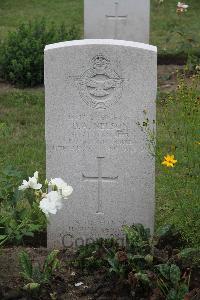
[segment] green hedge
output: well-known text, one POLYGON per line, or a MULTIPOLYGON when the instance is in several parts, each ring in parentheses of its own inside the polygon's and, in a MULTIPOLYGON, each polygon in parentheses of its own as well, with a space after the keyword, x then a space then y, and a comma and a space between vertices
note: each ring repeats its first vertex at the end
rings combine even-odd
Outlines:
POLYGON ((64 24, 57 26, 54 24, 48 25, 45 19, 41 19, 28 23, 22 23, 15 32, 10 32, 5 42, 1 45, 0 54, 0 76, 7 81, 21 87, 32 87, 43 83, 44 74, 43 67, 44 63, 43 54, 45 45, 66 40, 79 39, 79 32, 75 26, 71 26, 70 28, 66 28, 64 24))

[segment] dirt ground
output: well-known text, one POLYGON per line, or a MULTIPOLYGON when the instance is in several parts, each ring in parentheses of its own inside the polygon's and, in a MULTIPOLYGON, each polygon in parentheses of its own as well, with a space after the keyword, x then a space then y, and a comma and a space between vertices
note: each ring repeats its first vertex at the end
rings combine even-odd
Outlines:
MULTIPOLYGON (((109 293, 111 288, 111 282, 106 282, 105 277, 105 272, 101 270, 91 274, 79 271, 69 265, 70 260, 73 256, 73 251, 61 252, 59 258, 61 262, 61 267, 56 273, 56 277, 53 278, 50 286, 46 285, 44 289, 45 295, 40 295, 38 299, 47 300, 51 299, 48 295, 55 293, 56 298, 52 297, 52 300, 56 299, 63 300, 92 300, 96 299, 103 300, 113 299, 124 300, 130 300, 128 296, 121 297, 109 296, 105 298, 101 293, 109 293), (75 284, 81 284, 78 286, 75 284)), ((4 248, 0 255, 0 300, 28 300, 20 288, 24 286, 23 280, 20 277, 19 254, 22 250, 26 250, 30 255, 33 265, 36 264, 42 265, 48 252, 47 248, 39 247, 41 248, 18 247, 4 248)))
MULTIPOLYGON (((76 256, 72 250, 65 251, 61 251, 58 258, 61 262, 61 267, 56 272, 50 284, 46 284, 35 299, 40 300, 101 300, 130 300, 136 299, 130 295, 130 290, 128 284, 119 285, 121 284, 114 279, 116 278, 111 279, 103 267, 97 271, 82 271, 73 267, 70 261, 76 256)), ((31 258, 33 265, 38 264, 42 266, 46 256, 48 253, 47 249, 42 247, 38 248, 22 247, 12 247, 3 249, 0 255, 0 300, 27 300, 34 299, 29 297, 23 292, 22 287, 26 284, 20 277, 19 255, 20 251, 25 250, 28 252, 31 258)), ((191 279, 193 283, 194 290, 192 290, 189 297, 183 300, 200 300, 200 284, 199 280, 200 276, 200 268, 191 279)), ((139 300, 150 299, 145 297, 139 300)), ((154 300, 159 298, 150 298, 154 300)))
MULTIPOLYGON (((0 299, 27 299, 20 296, 21 292, 17 293, 17 288, 22 287, 23 285, 23 280, 21 279, 19 274, 21 270, 19 264, 19 254, 22 250, 26 250, 29 254, 32 260, 33 264, 39 264, 41 267, 48 252, 47 249, 42 247, 38 248, 20 247, 15 247, 7 248, 3 249, 0 255, 0 299)), ((88 288, 88 283, 84 282, 84 284, 79 287, 75 287, 75 284, 82 281, 78 274, 73 270, 67 266, 67 256, 62 254, 60 258, 62 263, 62 267, 58 272, 57 276, 53 282, 53 289, 59 292, 63 295, 59 299, 75 299, 88 300, 92 298, 82 295, 84 289, 88 288)))

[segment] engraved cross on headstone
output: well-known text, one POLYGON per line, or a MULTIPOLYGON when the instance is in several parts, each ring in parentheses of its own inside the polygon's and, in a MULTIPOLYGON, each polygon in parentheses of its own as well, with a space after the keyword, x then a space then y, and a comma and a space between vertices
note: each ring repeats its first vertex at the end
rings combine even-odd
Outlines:
POLYGON ((104 177, 102 174, 102 160, 106 157, 97 157, 98 165, 98 175, 97 177, 93 177, 85 176, 86 175, 82 174, 82 179, 85 181, 91 181, 98 182, 98 197, 97 212, 95 213, 99 214, 103 214, 102 196, 102 188, 103 182, 112 182, 117 180, 118 178, 118 176, 114 177, 104 177))
POLYGON ((115 4, 115 15, 106 15, 106 18, 112 20, 114 20, 115 24, 114 25, 114 38, 117 38, 118 32, 118 23, 119 21, 123 21, 127 19, 128 15, 119 15, 118 9, 119 7, 119 2, 116 1, 115 4))

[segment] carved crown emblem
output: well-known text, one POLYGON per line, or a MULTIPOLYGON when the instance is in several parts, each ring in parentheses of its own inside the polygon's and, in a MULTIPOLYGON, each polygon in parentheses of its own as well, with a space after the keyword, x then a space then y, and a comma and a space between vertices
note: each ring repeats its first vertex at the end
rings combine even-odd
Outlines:
POLYGON ((92 59, 93 68, 97 70, 98 71, 102 71, 107 67, 110 65, 110 61, 107 59, 101 54, 97 55, 92 59))

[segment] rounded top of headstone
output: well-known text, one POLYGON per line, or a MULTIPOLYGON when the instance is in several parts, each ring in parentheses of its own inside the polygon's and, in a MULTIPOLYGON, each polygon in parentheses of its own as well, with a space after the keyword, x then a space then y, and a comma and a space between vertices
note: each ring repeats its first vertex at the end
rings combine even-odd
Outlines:
POLYGON ((62 42, 51 44, 45 46, 45 51, 61 48, 68 47, 77 46, 96 45, 102 45, 121 46, 128 47, 137 48, 150 51, 157 52, 157 48, 158 47, 147 44, 136 42, 122 40, 108 39, 85 39, 81 40, 77 40, 62 42))

